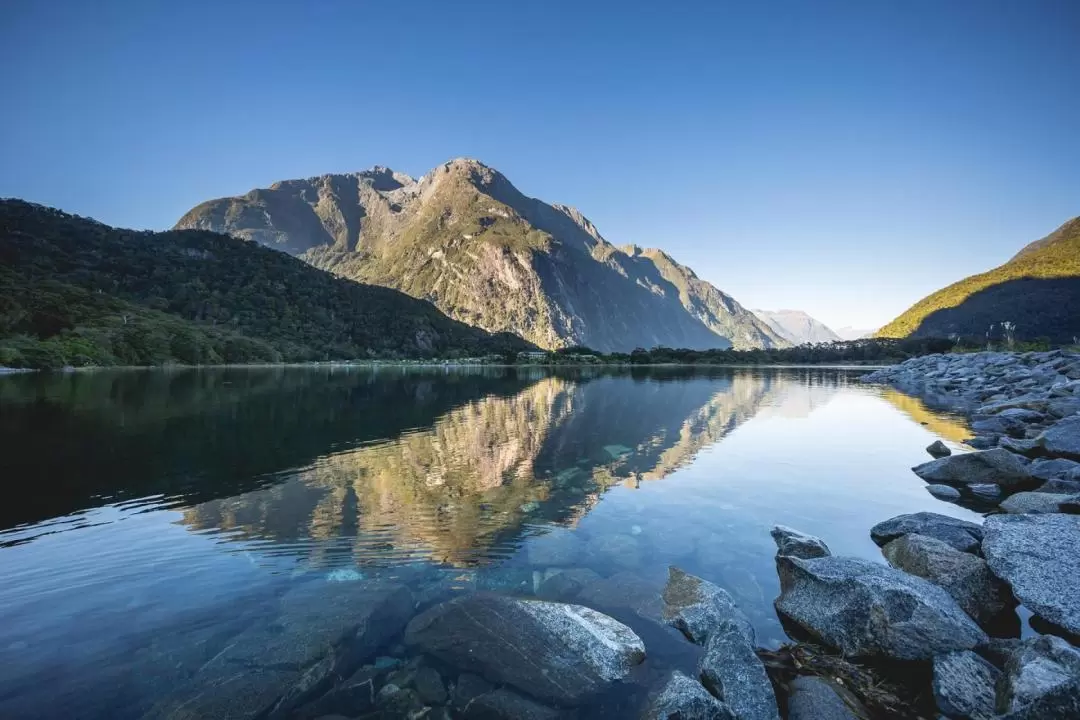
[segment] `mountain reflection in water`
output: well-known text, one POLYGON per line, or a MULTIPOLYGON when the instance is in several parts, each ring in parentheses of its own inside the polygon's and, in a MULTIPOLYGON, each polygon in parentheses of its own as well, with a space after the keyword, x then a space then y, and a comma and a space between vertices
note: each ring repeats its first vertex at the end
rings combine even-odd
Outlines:
POLYGON ((776 646, 785 639, 771 603, 778 590, 768 529, 778 522, 823 535, 835 552, 881 559, 866 530, 875 522, 898 513, 931 510, 966 517, 969 511, 933 500, 907 468, 922 459, 922 448, 937 437, 956 441, 965 429, 951 419, 859 383, 855 371, 828 369, 697 369, 567 370, 472 368, 427 369, 318 367, 95 372, 0 378, 0 475, 6 500, 0 504, 0 609, 0 665, 13 670, 0 679, 0 716, 122 718, 185 705, 210 678, 203 665, 240 632, 256 663, 261 640, 281 625, 280 602, 300 588, 329 588, 339 582, 404 582, 419 609, 460 593, 487 590, 533 595, 546 578, 566 567, 589 571, 620 590, 596 590, 588 603, 648 635, 647 679, 674 669, 692 672, 694 659, 680 638, 661 635, 641 618, 640 603, 655 603, 672 563, 727 588, 755 625, 760 644, 776 646))

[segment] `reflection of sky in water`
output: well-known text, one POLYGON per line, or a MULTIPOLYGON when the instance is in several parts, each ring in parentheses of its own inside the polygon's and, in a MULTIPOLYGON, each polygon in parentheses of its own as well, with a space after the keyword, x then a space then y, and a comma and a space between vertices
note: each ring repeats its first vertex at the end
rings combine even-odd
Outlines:
MULTIPOLYGON (((769 528, 779 522, 823 537, 836 553, 881 559, 867 532, 872 524, 900 513, 928 510, 969 518, 975 514, 932 498, 908 468, 926 459, 923 448, 938 436, 953 442, 966 436, 963 426, 902 398, 859 385, 843 372, 728 371, 661 382, 609 376, 585 382, 562 377, 532 378, 494 392, 482 383, 379 438, 379 403, 430 402, 440 380, 426 377, 420 387, 409 380, 368 404, 364 413, 370 432, 352 435, 341 423, 359 423, 351 404, 330 415, 316 429, 328 437, 320 454, 289 456, 295 467, 259 466, 263 479, 216 492, 213 484, 171 492, 169 483, 140 485, 154 464, 141 464, 138 478, 99 496, 129 497, 126 504, 100 506, 86 500, 78 513, 15 527, 0 535, 1 589, 0 661, 16 670, 0 683, 0 693, 50 679, 67 682, 71 704, 105 680, 124 688, 139 670, 132 663, 149 644, 221 620, 239 602, 256 618, 281 588, 310 574, 353 568, 342 579, 393 576, 425 590, 440 583, 458 592, 484 588, 531 592, 551 568, 530 564, 529 550, 554 524, 570 528, 581 549, 571 561, 605 576, 629 571, 659 591, 671 563, 725 586, 756 623, 761 644, 784 641, 771 604, 778 591, 769 528)), ((285 384, 278 397, 261 388, 265 410, 244 412, 244 395, 223 415, 198 420, 214 437, 191 432, 164 442, 186 442, 194 455, 227 433, 258 436, 270 448, 283 430, 267 415, 286 415, 301 402, 285 384)), ((258 458, 237 462, 220 453, 206 455, 206 476, 233 480, 258 458)), ((171 419, 134 428, 114 420, 115 452, 125 453, 124 433, 170 433, 171 419)), ((334 379, 336 393, 357 391, 356 378, 334 379)), ((95 473, 105 461, 67 467, 71 473, 95 473)), ((97 699, 106 709, 136 700, 97 699)), ((162 476, 175 474, 175 465, 159 467, 162 476)), ((198 418, 201 406, 194 401, 189 414, 198 418)))

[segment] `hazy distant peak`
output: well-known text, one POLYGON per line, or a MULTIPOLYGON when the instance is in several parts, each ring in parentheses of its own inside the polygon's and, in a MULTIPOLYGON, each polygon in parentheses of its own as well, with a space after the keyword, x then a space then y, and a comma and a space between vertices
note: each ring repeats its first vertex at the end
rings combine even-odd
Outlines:
POLYGON ((790 342, 796 345, 812 343, 833 342, 841 339, 832 329, 801 310, 789 309, 784 309, 773 311, 758 309, 750 310, 775 331, 790 342))

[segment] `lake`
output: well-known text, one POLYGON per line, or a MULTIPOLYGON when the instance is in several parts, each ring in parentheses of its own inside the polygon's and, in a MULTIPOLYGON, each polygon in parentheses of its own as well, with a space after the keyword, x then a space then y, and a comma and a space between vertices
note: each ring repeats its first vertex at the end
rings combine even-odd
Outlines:
MULTIPOLYGON (((673 564, 726 588, 754 622, 759 645, 775 647, 787 640, 771 604, 779 592, 769 528, 780 523, 823 537, 835 553, 882 560, 867 531, 895 514, 927 510, 972 519, 978 515, 932 498, 909 468, 928 459, 923 448, 939 437, 954 446, 969 435, 963 423, 893 391, 859 384, 860 370, 810 368, 577 370, 462 368, 423 369, 320 367, 95 372, 0 377, 0 472, 4 495, 0 513, 0 718, 111 718, 224 716, 295 679, 291 659, 306 640, 337 642, 348 621, 337 608, 368 586, 406 585, 416 612, 451 597, 484 590, 532 596, 562 569, 584 569, 596 574, 589 604, 626 622, 644 638, 649 655, 629 690, 600 701, 588 716, 625 716, 672 667, 691 671, 699 651, 671 629, 645 619, 673 564)), ((362 660, 408 681, 407 672, 430 665, 447 686, 460 682, 453 669, 413 655, 395 634, 362 660)))

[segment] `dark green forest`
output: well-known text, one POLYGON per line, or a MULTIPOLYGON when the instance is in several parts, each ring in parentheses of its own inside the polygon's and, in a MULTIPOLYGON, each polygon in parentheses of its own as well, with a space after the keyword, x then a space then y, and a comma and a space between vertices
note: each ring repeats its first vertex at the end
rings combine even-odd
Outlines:
POLYGON ((392 290, 343 280, 280 252, 217 233, 192 230, 160 232, 124 230, 20 200, 1 200, 0 205, 0 366, 42 368, 82 366, 292 362, 376 358, 457 357, 512 353, 533 347, 510 333, 495 335, 447 318, 431 304, 392 290))

